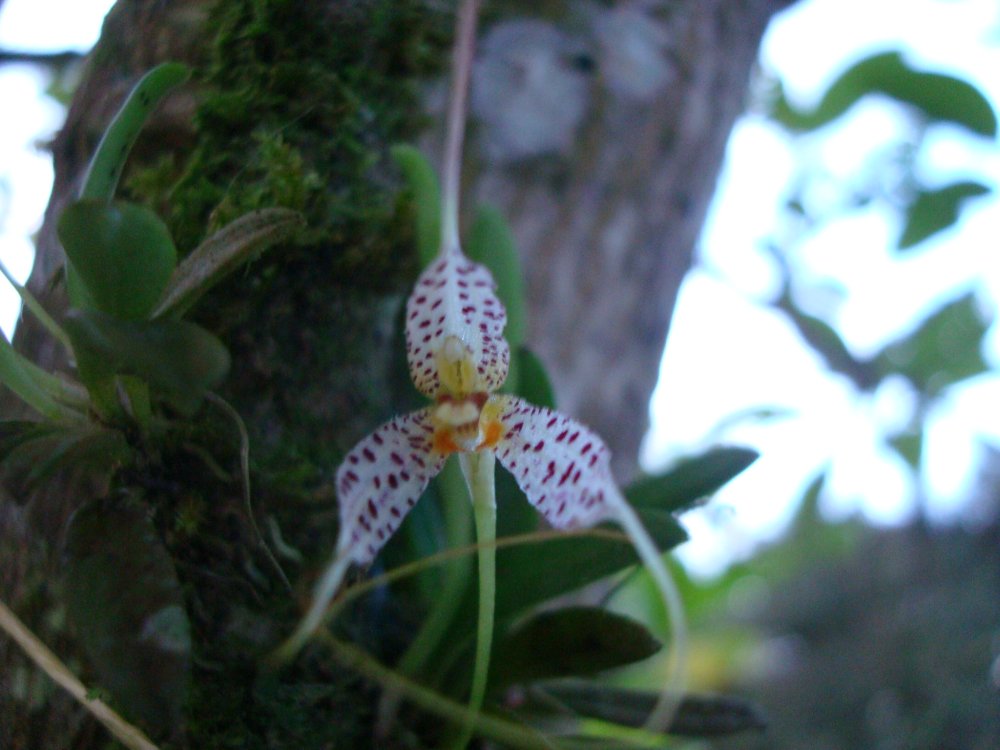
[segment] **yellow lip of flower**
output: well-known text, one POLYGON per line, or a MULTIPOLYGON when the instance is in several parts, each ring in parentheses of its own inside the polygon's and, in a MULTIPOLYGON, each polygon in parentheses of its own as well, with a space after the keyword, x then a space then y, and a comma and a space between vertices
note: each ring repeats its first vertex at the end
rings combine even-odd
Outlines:
POLYGON ((459 452, 472 452, 496 447, 506 431, 500 417, 504 406, 502 400, 484 392, 476 392, 464 397, 440 396, 431 411, 431 421, 434 426, 433 449, 444 455, 459 452))

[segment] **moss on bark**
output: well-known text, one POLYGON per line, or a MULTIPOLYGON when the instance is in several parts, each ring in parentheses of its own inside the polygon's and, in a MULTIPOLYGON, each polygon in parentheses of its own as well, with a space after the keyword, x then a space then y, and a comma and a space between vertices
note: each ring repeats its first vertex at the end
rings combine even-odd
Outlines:
MULTIPOLYGON (((282 0, 222 0, 209 13, 205 28, 216 30, 209 56, 197 66, 192 80, 198 96, 193 148, 161 155, 151 166, 133 168, 125 188, 128 197, 156 207, 169 225, 182 254, 229 221, 258 207, 285 206, 304 213, 309 227, 293 243, 277 248, 212 291, 193 312, 198 321, 222 336, 233 356, 233 371, 222 392, 244 419, 250 432, 255 515, 265 528, 278 527, 284 541, 304 555, 301 567, 285 560, 300 599, 308 594, 308 573, 327 558, 336 536, 335 503, 329 480, 344 449, 393 409, 398 353, 397 314, 403 294, 416 270, 411 216, 386 153, 389 144, 414 138, 424 122, 417 88, 447 60, 451 19, 415 0, 329 3, 282 0)), ((119 488, 141 483, 182 581, 192 625, 195 669, 188 705, 185 743, 192 747, 370 747, 372 691, 316 650, 286 672, 262 672, 258 661, 296 622, 300 604, 280 586, 245 515, 239 482, 222 479, 216 467, 236 477, 238 461, 235 429, 209 407, 198 420, 142 457, 142 466, 119 474, 119 488)), ((355 628, 368 649, 385 649, 384 628, 394 629, 392 613, 381 611, 355 628)))

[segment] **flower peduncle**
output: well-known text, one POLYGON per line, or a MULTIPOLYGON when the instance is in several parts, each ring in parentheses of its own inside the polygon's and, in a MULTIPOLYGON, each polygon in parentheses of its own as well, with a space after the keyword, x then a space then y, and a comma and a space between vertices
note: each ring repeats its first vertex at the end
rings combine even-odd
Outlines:
POLYGON ((462 156, 468 91, 475 48, 475 33, 479 0, 466 0, 459 4, 456 39, 454 50, 450 97, 447 118, 447 130, 443 173, 444 177, 441 226, 442 236, 441 255, 460 250, 458 219, 462 156))

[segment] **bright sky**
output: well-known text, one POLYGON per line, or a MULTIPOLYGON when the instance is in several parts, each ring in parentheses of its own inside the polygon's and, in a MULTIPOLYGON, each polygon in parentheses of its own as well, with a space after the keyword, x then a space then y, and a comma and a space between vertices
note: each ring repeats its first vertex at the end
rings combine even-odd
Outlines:
MULTIPOLYGON (((927 437, 931 468, 921 487, 881 444, 879 435, 905 418, 912 397, 902 383, 891 384, 872 397, 859 396, 845 380, 828 375, 784 320, 754 302, 774 292, 775 270, 758 245, 778 229, 778 208, 795 169, 793 144, 835 174, 847 174, 865 159, 867 153, 902 132, 905 122, 898 112, 874 102, 861 104, 835 133, 797 143, 759 117, 746 116, 736 128, 700 253, 707 269, 692 273, 684 285, 652 408, 653 423, 643 461, 651 469, 720 440, 719 423, 736 412, 763 406, 789 410, 793 415, 767 424, 747 424, 721 433, 726 439, 755 446, 764 454, 757 464, 723 490, 709 508, 685 517, 694 535, 680 555, 696 571, 708 574, 748 554, 763 540, 775 538, 794 513, 796 501, 817 471, 828 464, 833 467, 826 508, 836 518, 859 510, 876 522, 895 523, 913 515, 920 494, 931 518, 954 518, 976 457, 975 435, 989 434, 1000 440, 1000 378, 987 378, 949 394, 927 437)), ((778 72, 796 101, 811 103, 849 62, 871 52, 900 47, 914 64, 957 73, 976 84, 1000 108, 1000 24, 996 0, 803 0, 774 20, 761 53, 764 67, 778 72)), ((914 317, 973 283, 991 311, 1000 297, 1000 263, 995 262, 1000 203, 990 195, 965 213, 960 229, 898 262, 887 249, 898 230, 892 219, 874 211, 837 223, 807 242, 802 251, 816 280, 841 283, 850 293, 830 310, 844 338, 859 356, 872 352, 913 325, 914 317)), ((61 124, 61 109, 39 93, 47 81, 27 66, 0 67, 0 101, 17 116, 0 119, 0 257, 18 278, 27 278, 32 255, 30 236, 38 227, 52 181, 50 159, 33 145, 50 137, 61 124)), ((110 0, 7 0, 0 15, 0 46, 41 50, 87 49, 96 39, 110 0)), ((935 135, 924 166, 929 180, 979 175, 986 184, 1000 185, 1000 152, 992 142, 971 143, 954 130, 942 129, 935 135)), ((0 325, 9 335, 16 315, 16 295, 0 281, 0 325)), ((995 325, 987 352, 995 365, 1000 359, 1000 332, 995 325)))
MULTIPOLYGON (((773 295, 777 278, 772 262, 758 247, 778 231, 777 210, 803 153, 834 174, 851 175, 876 148, 904 132, 906 121, 896 109, 875 101, 859 104, 844 123, 798 143, 759 117, 745 116, 730 139, 727 163, 700 247, 706 269, 692 273, 684 285, 651 410, 653 425, 644 450, 644 464, 651 469, 720 439, 717 426, 730 415, 757 405, 792 411, 792 416, 766 424, 750 424, 723 432, 724 437, 759 448, 763 458, 718 494, 710 508, 685 516, 693 538, 679 553, 688 565, 703 574, 718 571, 729 561, 744 558, 764 540, 776 538, 791 518, 804 488, 828 465, 833 468, 822 507, 834 518, 860 511, 873 522, 899 523, 922 507, 932 519, 953 520, 963 511, 970 474, 978 459, 977 434, 1000 440, 1000 379, 990 376, 951 391, 932 421, 926 439, 928 469, 918 483, 879 437, 906 422, 913 398, 904 382, 889 383, 872 397, 860 396, 845 379, 828 374, 783 318, 753 302, 773 295)), ((899 230, 896 219, 874 209, 837 222, 807 241, 800 250, 814 279, 842 285, 849 293, 841 301, 818 299, 857 356, 870 354, 911 328, 918 317, 970 286, 978 289, 987 308, 995 312, 1000 294, 1000 264, 996 260, 1000 205, 993 195, 969 207, 960 226, 898 261, 889 249, 899 230)), ((995 0, 810 0, 792 7, 772 23, 762 49, 763 66, 779 72, 794 100, 809 105, 850 62, 873 52, 900 47, 912 64, 962 75, 1000 104, 1000 18, 995 0)), ((977 175, 987 184, 1000 185, 1000 152, 993 141, 972 142, 954 128, 939 128, 928 149, 924 175, 933 185, 977 175)), ((1000 330, 993 326, 986 354, 995 366, 1000 360, 1000 330)))
MULTIPOLYGON (((30 65, 5 65, 0 68, 0 102, 4 103, 5 116, 0 119, 0 258, 16 278, 23 282, 29 274, 34 254, 31 236, 39 227, 53 179, 51 157, 37 146, 53 136, 62 123, 64 115, 62 107, 44 95, 48 77, 30 65)), ((0 48, 18 51, 52 52, 71 50, 86 51, 97 41, 103 19, 114 0, 6 0, 0 11, 0 48)), ((0 278, 0 328, 9 337, 12 332, 19 302, 16 293, 0 278)))

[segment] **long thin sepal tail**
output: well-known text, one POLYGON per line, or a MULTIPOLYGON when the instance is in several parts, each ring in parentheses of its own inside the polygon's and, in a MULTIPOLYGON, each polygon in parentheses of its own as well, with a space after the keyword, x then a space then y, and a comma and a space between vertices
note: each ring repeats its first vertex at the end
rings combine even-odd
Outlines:
POLYGON ((682 699, 687 680, 688 646, 686 625, 681 597, 674 580, 664 563, 662 556, 635 512, 623 497, 618 494, 612 502, 615 519, 629 537, 640 558, 650 574, 661 596, 670 626, 670 666, 667 680, 661 690, 658 699, 643 728, 656 732, 667 732, 682 699))
POLYGON ((671 628, 671 665, 669 677, 645 726, 656 731, 666 730, 677 708, 685 683, 687 643, 682 604, 678 590, 655 545, 639 518, 618 489, 610 470, 610 452, 600 438, 584 425, 556 411, 532 405, 517 397, 499 396, 501 434, 496 446, 497 458, 513 476, 531 504, 541 512, 552 526, 562 529, 589 527, 606 520, 616 521, 628 535, 640 558, 651 574, 663 601, 671 628))

